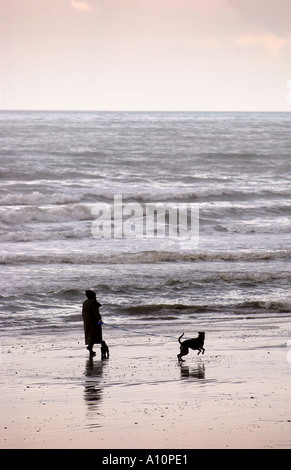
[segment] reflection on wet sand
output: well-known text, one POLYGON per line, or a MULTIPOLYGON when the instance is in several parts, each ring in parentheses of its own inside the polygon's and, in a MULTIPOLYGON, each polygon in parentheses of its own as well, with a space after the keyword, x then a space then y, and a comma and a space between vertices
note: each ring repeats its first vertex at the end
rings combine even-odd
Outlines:
POLYGON ((182 364, 181 365, 181 378, 190 378, 201 379, 205 379, 205 365, 202 363, 198 363, 197 365, 190 367, 186 365, 182 364))
POLYGON ((97 411, 99 403, 102 397, 102 388, 100 384, 100 378, 102 377, 103 365, 103 361, 94 361, 90 358, 86 361, 85 372, 84 396, 85 401, 88 407, 88 412, 97 411))

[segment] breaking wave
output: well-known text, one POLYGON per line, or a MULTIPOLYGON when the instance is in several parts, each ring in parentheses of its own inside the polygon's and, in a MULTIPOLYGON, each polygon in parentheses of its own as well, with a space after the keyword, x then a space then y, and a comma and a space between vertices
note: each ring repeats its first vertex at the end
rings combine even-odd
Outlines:
POLYGON ((246 262, 266 260, 290 259, 291 255, 291 250, 257 251, 246 250, 207 252, 193 252, 189 253, 185 250, 180 252, 160 251, 145 251, 134 253, 123 252, 119 253, 110 253, 106 254, 100 253, 82 253, 84 252, 38 254, 34 253, 28 254, 0 254, 0 264, 10 264, 33 263, 47 264, 54 263, 85 264, 108 264, 112 265, 116 264, 153 263, 182 262, 217 261, 244 261, 246 262))

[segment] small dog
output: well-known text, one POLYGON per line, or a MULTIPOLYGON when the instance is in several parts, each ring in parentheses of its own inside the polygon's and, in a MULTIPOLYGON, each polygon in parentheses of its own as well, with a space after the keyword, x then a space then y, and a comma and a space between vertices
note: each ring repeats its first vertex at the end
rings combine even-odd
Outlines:
POLYGON ((102 359, 107 358, 109 358, 109 349, 105 341, 102 341, 101 346, 101 355, 102 359))
POLYGON ((183 362, 182 356, 184 356, 188 354, 190 348, 194 350, 198 350, 198 355, 202 352, 203 355, 205 350, 203 346, 204 346, 205 332, 199 332, 199 336, 196 338, 191 339, 181 342, 181 338, 183 337, 184 333, 180 336, 178 340, 181 346, 180 347, 180 352, 177 356, 179 362, 183 362))

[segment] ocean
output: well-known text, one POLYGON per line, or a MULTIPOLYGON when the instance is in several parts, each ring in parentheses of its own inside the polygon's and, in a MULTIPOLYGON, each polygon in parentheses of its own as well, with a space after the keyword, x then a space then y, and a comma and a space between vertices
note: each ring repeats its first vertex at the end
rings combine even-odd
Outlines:
POLYGON ((291 113, 111 112, 50 112, 0 111, 0 222, 1 260, 0 325, 2 338, 38 337, 46 334, 55 336, 60 341, 72 332, 83 343, 81 308, 88 288, 96 290, 104 322, 103 336, 111 341, 137 339, 139 332, 162 339, 177 338, 184 331, 192 337, 199 331, 209 332, 226 330, 230 321, 236 321, 238 329, 247 334, 254 321, 260 321, 263 328, 265 318, 276 326, 291 313, 290 265, 291 245, 291 173, 290 169, 291 133, 291 113), (91 209, 97 205, 111 209, 116 196, 122 199, 122 204, 144 208, 147 204, 161 207, 194 206, 199 208, 199 221, 195 220, 196 238, 184 240, 165 231, 163 236, 96 236, 92 230, 96 216, 91 209))

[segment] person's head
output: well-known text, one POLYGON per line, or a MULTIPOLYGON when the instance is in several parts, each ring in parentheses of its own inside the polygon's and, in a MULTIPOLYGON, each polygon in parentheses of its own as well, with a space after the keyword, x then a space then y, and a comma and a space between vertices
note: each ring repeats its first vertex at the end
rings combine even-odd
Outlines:
POLYGON ((96 298, 96 293, 94 291, 90 290, 86 290, 85 293, 88 299, 92 299, 96 298))

